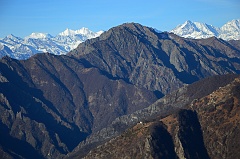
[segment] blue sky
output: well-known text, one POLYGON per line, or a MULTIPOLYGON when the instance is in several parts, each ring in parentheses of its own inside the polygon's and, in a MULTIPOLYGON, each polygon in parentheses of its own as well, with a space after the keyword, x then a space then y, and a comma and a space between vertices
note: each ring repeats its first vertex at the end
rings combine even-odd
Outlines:
POLYGON ((136 22, 148 26, 156 28, 162 31, 169 31, 178 25, 183 23, 187 20, 203 22, 219 27, 220 27, 225 23, 233 19, 240 19, 240 0, 114 0, 41 0, 0 0, 0 39, 10 34, 13 34, 20 37, 24 37, 34 32, 43 32, 55 35, 63 31, 67 28, 74 29, 74 30, 86 27, 93 31, 106 30, 126 22, 136 22))

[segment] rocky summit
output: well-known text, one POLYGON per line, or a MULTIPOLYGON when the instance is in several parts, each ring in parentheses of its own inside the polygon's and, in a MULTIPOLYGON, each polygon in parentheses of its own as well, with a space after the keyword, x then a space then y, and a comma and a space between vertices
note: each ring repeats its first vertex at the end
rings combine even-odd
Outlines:
POLYGON ((228 149, 234 141, 230 138, 220 138, 219 134, 224 136, 225 129, 229 130, 228 135, 238 133, 236 126, 239 121, 236 115, 238 108, 239 90, 236 79, 240 71, 240 41, 225 41, 214 37, 206 39, 186 39, 167 32, 160 33, 151 28, 135 23, 127 23, 110 29, 96 38, 87 40, 66 55, 59 56, 47 53, 35 55, 26 60, 16 60, 4 56, 0 61, 0 155, 4 158, 72 158, 110 157, 115 158, 114 154, 107 154, 110 150, 118 154, 120 158, 124 155, 131 157, 162 158, 168 156, 172 158, 192 158, 196 157, 225 158, 234 157, 235 150, 231 151, 228 149), (115 141, 127 146, 117 148, 115 141), (198 147, 193 148, 192 143, 199 143, 198 147), (232 113, 234 119, 230 118, 227 113, 232 113), (216 135, 210 130, 219 130, 216 135), (129 141, 135 141, 137 148, 129 141), (228 147, 220 146, 228 143, 228 147), (223 121, 223 126, 218 120, 223 121), (108 146, 110 141, 113 146, 108 146), (221 89, 223 94, 220 98, 221 89), (185 137, 190 135, 189 140, 185 137), (207 123, 211 123, 209 128, 207 123), (95 149, 98 145, 100 149, 95 149))
POLYGON ((234 45, 239 45, 240 41, 234 41, 236 44, 218 39, 214 37, 206 39, 197 40, 191 39, 185 39, 168 32, 158 33, 154 29, 135 23, 128 23, 115 27, 104 33, 99 38, 87 40, 85 43, 80 44, 77 48, 69 53, 68 56, 87 61, 91 66, 96 67, 110 74, 114 77, 122 79, 133 84, 153 91, 157 91, 163 94, 167 94, 181 87, 185 84, 189 84, 205 77, 230 73, 240 73, 240 62, 239 58, 240 52, 239 48, 234 45))

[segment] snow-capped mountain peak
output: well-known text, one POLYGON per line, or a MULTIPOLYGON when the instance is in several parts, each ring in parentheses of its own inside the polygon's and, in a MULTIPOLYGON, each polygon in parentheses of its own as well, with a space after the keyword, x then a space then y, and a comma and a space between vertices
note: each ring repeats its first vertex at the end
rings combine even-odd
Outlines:
POLYGON ((12 34, 9 35, 8 35, 4 38, 14 39, 15 38, 19 38, 17 37, 12 34))
MULTIPOLYGON (((1 48, 1 55, 7 55, 13 58, 18 59, 26 59, 37 53, 47 52, 52 53, 58 55, 65 54, 71 50, 75 48, 81 43, 88 39, 94 38, 100 36, 104 31, 94 32, 87 28, 83 27, 82 29, 76 30, 67 29, 55 36, 51 36, 50 34, 44 33, 33 33, 23 39, 23 38, 18 37, 11 34, 0 40, 1 48)), ((214 36, 221 38, 225 40, 240 40, 240 19, 234 20, 228 22, 220 28, 218 28, 208 24, 197 22, 193 22, 189 20, 178 26, 170 32, 172 32, 180 36, 187 38, 191 38, 195 39, 206 38, 214 36)))
POLYGON ((234 31, 239 31, 240 29, 240 20, 233 20, 231 21, 230 21, 223 25, 221 28, 222 31, 227 31, 225 32, 234 31))
POLYGON ((233 20, 228 22, 220 28, 221 32, 221 35, 219 35, 219 38, 221 38, 225 40, 240 40, 240 19, 236 20, 233 20))
POLYGON ((84 36, 88 38, 93 38, 98 36, 102 33, 104 32, 102 31, 96 32, 96 33, 88 29, 89 28, 82 27, 81 29, 77 30, 72 30, 67 28, 66 30, 60 33, 59 32, 59 36, 72 36, 79 35, 84 36))
POLYGON ((194 23, 189 20, 188 20, 181 25, 179 25, 174 29, 176 33, 177 32, 178 34, 185 35, 187 33, 193 33, 194 31, 198 31, 198 29, 194 23))
POLYGON ((28 36, 24 38, 26 39, 30 39, 29 38, 35 39, 39 39, 52 38, 53 36, 47 33, 33 33, 28 36))
POLYGON ((68 28, 66 30, 58 34, 61 36, 71 36, 76 34, 75 31, 68 28))
POLYGON ((2 39, 3 41, 7 41, 11 40, 12 41, 19 42, 23 41, 23 39, 12 34, 9 35, 2 39))
POLYGON ((87 28, 84 27, 80 29, 75 31, 76 34, 81 34, 84 35, 90 34, 94 33, 87 28))
POLYGON ((220 28, 223 30, 227 30, 236 31, 240 29, 240 19, 236 20, 233 20, 228 22, 220 28))
POLYGON ((171 32, 183 37, 188 38, 199 39, 204 38, 208 38, 213 36, 224 39, 225 40, 232 40, 230 39, 239 40, 240 38, 240 20, 233 20, 229 22, 228 22, 220 28, 204 23, 196 22, 192 22, 188 20, 182 24, 177 26, 177 27, 170 31, 171 32))
POLYGON ((189 20, 187 21, 181 25, 179 25, 174 29, 170 32, 172 32, 180 36, 187 38, 197 38, 195 39, 205 38, 213 36, 217 36, 218 34, 218 28, 214 27, 214 26, 203 23, 197 22, 193 22, 189 20))
POLYGON ((87 28, 83 28, 85 27, 82 28, 78 30, 72 30, 67 28, 66 30, 58 34, 61 36, 73 36, 78 34, 85 35, 91 34, 94 33, 87 28))
POLYGON ((86 28, 82 28, 78 30, 72 30, 67 28, 66 30, 60 33, 56 36, 55 37, 47 33, 33 33, 23 39, 19 37, 17 37, 11 34, 0 40, 1 48, 5 48, 7 49, 2 49, 4 50, 4 54, 2 50, 1 52, 2 55, 7 55, 13 58, 18 59, 26 59, 37 53, 47 52, 52 53, 58 55, 65 54, 71 50, 75 48, 82 42, 83 42, 88 39, 93 38, 100 36, 103 31, 96 32, 96 33, 86 28), (2 47, 5 46, 7 47, 2 47))
POLYGON ((190 26, 193 27, 194 26, 194 22, 193 22, 189 20, 185 21, 183 25, 179 25, 182 27, 186 27, 190 26))

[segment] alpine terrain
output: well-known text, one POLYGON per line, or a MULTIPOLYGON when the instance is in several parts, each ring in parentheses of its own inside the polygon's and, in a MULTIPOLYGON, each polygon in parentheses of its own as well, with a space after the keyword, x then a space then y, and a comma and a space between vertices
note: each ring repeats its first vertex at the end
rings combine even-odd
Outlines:
POLYGON ((178 26, 172 30, 170 31, 173 33, 183 37, 188 38, 199 39, 212 37, 214 36, 220 38, 224 40, 240 40, 240 19, 236 20, 233 20, 228 22, 221 27, 219 28, 208 24, 197 22, 186 21, 185 23, 178 26))
MULTIPOLYGON (((17 60, 6 56, 0 59, 0 157, 5 158, 237 158, 239 154, 239 115, 240 84, 239 80, 240 68, 240 40, 227 41, 214 37, 203 39, 194 39, 184 38, 169 32, 159 32, 152 28, 136 23, 126 23, 112 28, 95 38, 89 39, 82 43, 65 55, 56 55, 48 53, 36 54, 25 60, 17 60)), ((64 34, 71 35, 71 31, 67 30, 64 34)), ((8 49, 7 45, 0 48, 8 49)))
POLYGON ((66 29, 66 30, 60 33, 57 36, 53 36, 47 33, 32 33, 31 35, 27 36, 24 38, 17 37, 11 34, 0 40, 0 58, 7 55, 8 56, 12 58, 19 59, 26 59, 37 53, 42 53, 46 52, 58 55, 65 54, 71 50, 75 48, 82 42, 83 42, 88 39, 97 37, 97 36, 101 35, 103 31, 96 32, 93 32, 87 28, 82 28, 78 30, 76 30, 66 29))
MULTIPOLYGON (((76 30, 67 29, 56 36, 53 36, 47 33, 34 33, 24 38, 17 37, 11 34, 0 40, 0 58, 4 56, 9 56, 9 57, 21 60, 22 59, 27 59, 33 55, 37 53, 44 53, 48 52, 57 55, 67 54, 70 50, 74 49, 81 43, 88 39, 97 37, 103 33, 103 31, 99 31, 95 33, 88 29, 83 27, 82 29, 76 30)), ((240 20, 233 20, 226 23, 220 28, 214 27, 214 26, 203 23, 187 21, 183 24, 178 26, 170 32, 171 32, 182 37, 189 38, 198 39, 207 38, 215 36, 215 37, 220 38, 224 40, 240 40, 240 20)), ((154 30, 160 33, 162 32, 156 29, 154 30)))

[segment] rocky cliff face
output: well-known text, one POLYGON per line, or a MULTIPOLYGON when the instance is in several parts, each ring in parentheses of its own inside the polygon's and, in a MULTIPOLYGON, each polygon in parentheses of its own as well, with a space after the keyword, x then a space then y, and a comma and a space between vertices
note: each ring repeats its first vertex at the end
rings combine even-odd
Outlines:
POLYGON ((205 158, 238 158, 239 154, 239 144, 238 140, 240 131, 239 126, 239 106, 240 78, 236 78, 234 81, 224 87, 222 87, 201 99, 195 100, 189 105, 182 109, 172 114, 162 117, 156 118, 156 120, 151 122, 141 122, 126 131, 121 135, 92 150, 85 158, 163 158, 200 158, 198 159, 205 158))
POLYGON ((132 83, 137 86, 142 86, 153 91, 157 90, 164 94, 167 94, 181 87, 185 84, 188 84, 208 76, 232 73, 239 73, 240 67, 239 55, 240 53, 239 49, 232 44, 214 37, 207 39, 197 40, 185 39, 169 33, 160 33, 156 32, 151 28, 145 27, 139 24, 133 23, 127 23, 120 26, 113 28, 102 34, 99 38, 88 40, 84 43, 80 44, 75 50, 71 51, 68 55, 80 59, 87 61, 93 66, 105 71, 113 76, 132 83))
POLYGON ((100 131, 93 133, 88 137, 84 143, 79 144, 77 148, 71 153, 70 158, 73 156, 83 156, 88 151, 100 144, 105 142, 111 138, 121 134, 126 129, 131 127, 140 122, 145 122, 154 121, 160 117, 164 117, 168 115, 178 111, 180 109, 182 109, 191 104, 191 102, 206 96, 215 91, 220 87, 222 87, 233 81, 236 78, 240 76, 236 75, 223 75, 221 76, 215 76, 204 79, 187 86, 183 87, 176 91, 171 93, 160 99, 148 107, 137 111, 131 114, 125 115, 115 119, 112 124, 105 128, 100 131))
POLYGON ((56 56, 49 54, 40 54, 26 61, 19 61, 8 58, 3 58, 0 65, 1 71, 1 84, 0 88, 1 94, 1 136, 2 140, 1 144, 8 152, 12 154, 16 153, 23 157, 27 157, 24 150, 18 148, 27 145, 34 155, 39 155, 45 158, 59 157, 64 154, 70 151, 89 134, 105 127, 115 118, 125 114, 131 113, 139 109, 142 109, 156 100, 154 93, 147 90, 138 88, 121 80, 113 80, 95 68, 88 68, 84 63, 65 56, 56 56), (10 145, 5 139, 12 141, 10 145), (14 145, 20 145, 16 148, 14 145))
POLYGON ((191 107, 198 113, 199 119, 203 132, 204 142, 208 151, 209 156, 212 158, 238 158, 239 154, 239 141, 240 136, 239 121, 240 102, 239 104, 240 94, 240 79, 238 78, 231 83, 224 87, 220 88, 204 98, 200 100, 193 103, 191 107))
POLYGON ((178 158, 174 151, 174 147, 172 139, 165 126, 161 123, 139 123, 131 129, 129 129, 120 136, 113 139, 103 145, 92 151, 85 157, 85 159, 92 158, 146 158, 150 159, 165 158, 178 158))

